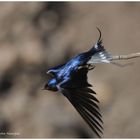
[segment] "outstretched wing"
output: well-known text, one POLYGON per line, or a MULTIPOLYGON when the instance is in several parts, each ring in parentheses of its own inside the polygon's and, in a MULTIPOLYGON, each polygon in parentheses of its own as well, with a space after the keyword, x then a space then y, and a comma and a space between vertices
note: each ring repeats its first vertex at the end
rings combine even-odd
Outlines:
POLYGON ((92 90, 89 88, 90 84, 88 84, 87 80, 87 76, 88 68, 84 68, 86 67, 79 69, 79 70, 72 74, 72 76, 67 80, 61 84, 60 85, 61 90, 64 96, 66 96, 71 103, 79 113, 82 117, 87 123, 99 138, 100 136, 100 134, 102 134, 103 127, 102 126, 102 121, 99 107, 98 106, 99 101, 96 99, 95 95, 96 93, 92 90))
POLYGON ((95 94, 97 94, 94 91, 89 88, 84 87, 86 88, 76 89, 65 89, 62 91, 63 93, 75 108, 79 113, 81 116, 86 122, 98 137, 102 137, 101 136, 103 129, 102 125, 103 121, 102 120, 102 115, 101 117, 99 106, 98 107, 99 102, 94 95, 95 94))

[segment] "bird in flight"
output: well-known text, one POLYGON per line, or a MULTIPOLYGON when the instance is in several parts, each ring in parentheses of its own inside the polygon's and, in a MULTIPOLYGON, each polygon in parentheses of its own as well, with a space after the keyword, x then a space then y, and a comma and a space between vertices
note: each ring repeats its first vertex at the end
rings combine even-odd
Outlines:
POLYGON ((101 31, 97 28, 99 32, 99 39, 91 49, 83 53, 77 55, 64 64, 51 68, 47 71, 47 74, 51 74, 52 78, 45 84, 44 88, 45 90, 58 91, 62 93, 70 102, 74 107, 89 126, 93 131, 99 139, 102 135, 103 131, 103 126, 102 116, 100 112, 99 103, 98 99, 96 97, 96 92, 91 89, 92 85, 88 83, 88 79, 87 75, 89 71, 94 69, 95 68, 95 64, 100 63, 112 63, 112 60, 131 59, 129 58, 139 57, 139 53, 138 56, 132 54, 131 56, 124 55, 114 56, 107 52, 102 44, 101 31))

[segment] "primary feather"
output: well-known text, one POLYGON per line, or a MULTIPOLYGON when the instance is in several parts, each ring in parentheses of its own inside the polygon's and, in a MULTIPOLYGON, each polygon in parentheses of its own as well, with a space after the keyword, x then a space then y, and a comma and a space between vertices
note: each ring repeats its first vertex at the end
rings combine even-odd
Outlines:
POLYGON ((79 92, 75 91, 72 91, 68 90, 70 91, 65 91, 63 92, 64 94, 75 108, 79 113, 82 117, 88 124, 91 128, 96 134, 99 137, 101 137, 102 131, 103 130, 102 123, 101 114, 99 112, 99 108, 98 108, 96 103, 93 101, 90 100, 88 97, 84 96, 84 99, 83 96, 79 96, 82 95, 77 93, 79 92), (91 101, 90 104, 89 101, 91 101), (93 104, 91 103, 92 102, 93 102, 93 104), (95 105, 96 104, 96 107, 95 105))

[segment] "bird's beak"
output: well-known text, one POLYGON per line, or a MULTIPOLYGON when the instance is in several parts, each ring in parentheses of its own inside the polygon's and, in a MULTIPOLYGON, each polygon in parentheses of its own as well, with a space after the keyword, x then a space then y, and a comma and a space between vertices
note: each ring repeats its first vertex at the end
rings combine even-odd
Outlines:
POLYGON ((45 86, 41 89, 44 90, 49 90, 50 89, 48 85, 49 84, 45 84, 45 86))

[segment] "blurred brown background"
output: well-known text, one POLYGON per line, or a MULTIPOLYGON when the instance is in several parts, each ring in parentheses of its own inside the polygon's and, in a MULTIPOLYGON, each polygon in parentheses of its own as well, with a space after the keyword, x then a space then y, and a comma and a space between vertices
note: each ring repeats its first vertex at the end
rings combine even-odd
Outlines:
MULTIPOLYGON (((78 53, 88 50, 96 41, 98 37, 98 33, 95 27, 99 27, 102 31, 104 47, 113 54, 125 54, 140 51, 140 3, 128 2, 105 2, 47 2, 13 2, 5 3, 1 2, 0 5, 0 137, 29 138, 89 138, 94 137, 93 133, 68 101, 58 93, 55 93, 41 90, 49 77, 45 73, 49 67, 63 63, 78 53), (9 132, 9 134, 4 134, 5 132, 9 132)), ((133 64, 123 68, 107 64, 98 64, 96 68, 88 74, 91 85, 93 83, 93 89, 98 93, 98 97, 101 102, 101 107, 104 123, 104 138, 136 138, 140 137, 140 58, 123 62, 121 63, 134 62, 133 64)))

